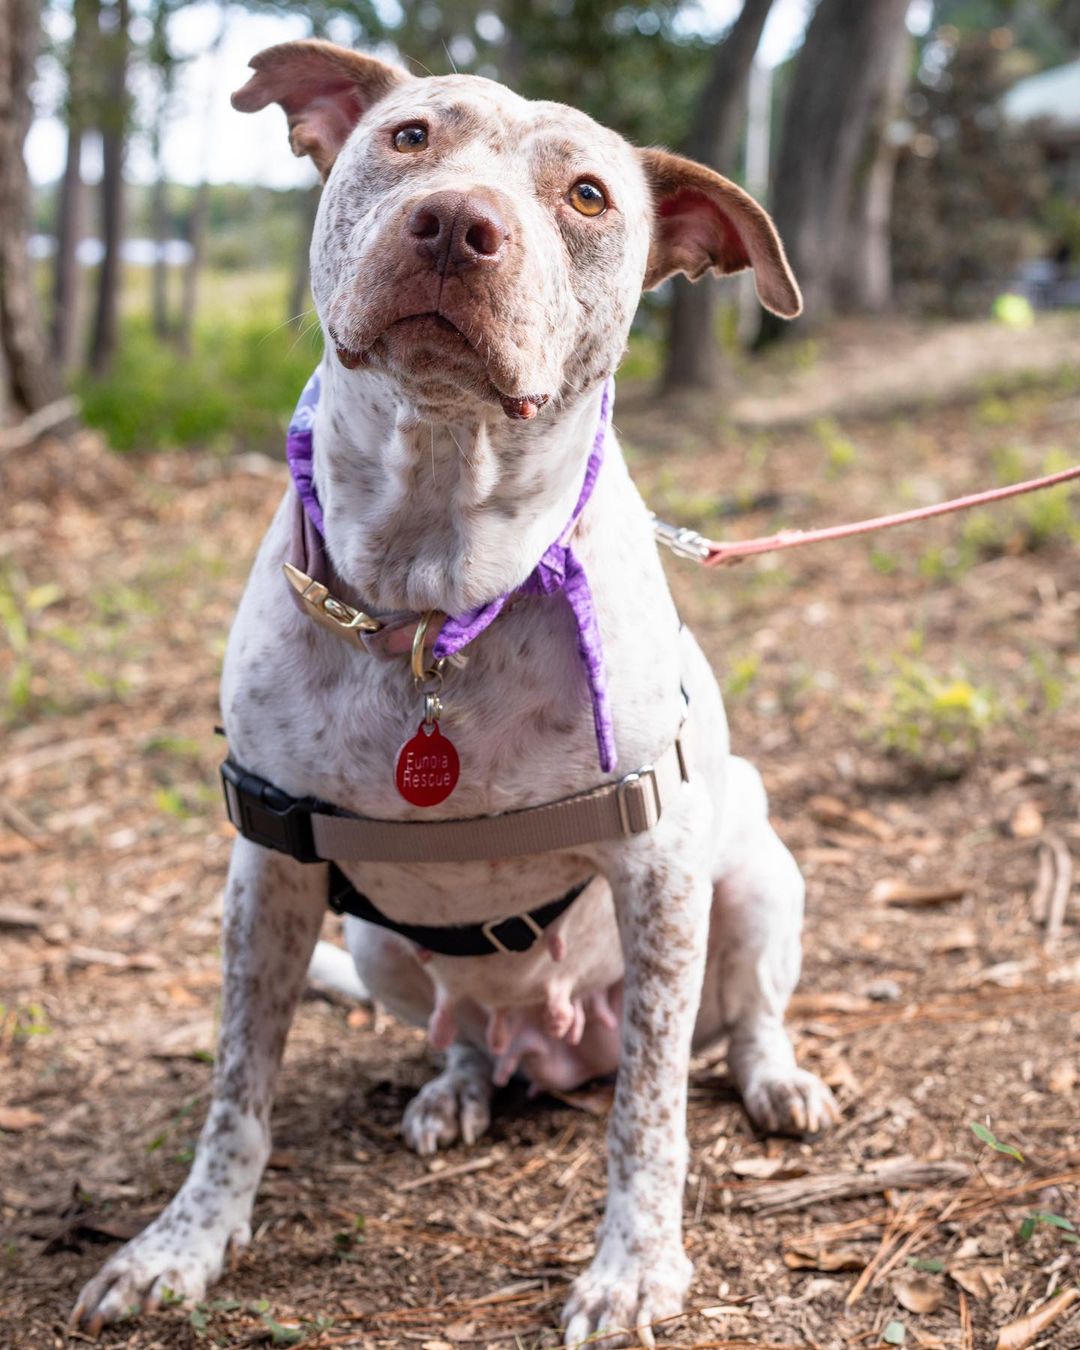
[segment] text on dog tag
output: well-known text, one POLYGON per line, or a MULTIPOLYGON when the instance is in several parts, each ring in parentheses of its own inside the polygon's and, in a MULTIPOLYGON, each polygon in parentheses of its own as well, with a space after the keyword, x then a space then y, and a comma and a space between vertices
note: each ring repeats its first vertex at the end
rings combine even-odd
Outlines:
POLYGON ((395 782, 400 795, 413 806, 428 807, 441 803, 452 793, 457 784, 460 771, 459 757, 453 743, 441 734, 437 720, 429 723, 421 722, 416 735, 404 743, 398 754, 395 769, 395 782))

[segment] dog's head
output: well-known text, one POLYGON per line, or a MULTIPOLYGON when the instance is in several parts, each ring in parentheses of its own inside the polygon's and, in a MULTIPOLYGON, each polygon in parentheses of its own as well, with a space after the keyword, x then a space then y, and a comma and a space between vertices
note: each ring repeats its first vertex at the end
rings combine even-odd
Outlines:
POLYGON ((253 112, 277 101, 287 114, 293 152, 310 155, 326 182, 312 246, 312 288, 321 323, 343 366, 384 370, 420 416, 441 420, 469 415, 480 404, 500 403, 509 417, 529 418, 547 404, 589 387, 616 368, 641 292, 679 271, 696 280, 710 270, 726 275, 752 266, 761 303, 786 318, 799 313, 800 295, 770 218, 743 190, 705 167, 659 149, 639 149, 572 107, 522 99, 498 83, 472 76, 416 77, 367 55, 312 39, 263 50, 252 62, 254 76, 232 97, 235 108, 253 112))

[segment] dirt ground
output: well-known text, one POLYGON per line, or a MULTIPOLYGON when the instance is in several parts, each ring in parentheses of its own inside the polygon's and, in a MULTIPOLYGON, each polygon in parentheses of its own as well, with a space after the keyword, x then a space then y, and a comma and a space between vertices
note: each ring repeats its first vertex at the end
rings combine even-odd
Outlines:
MULTIPOLYGON (((672 559, 670 578, 726 689, 735 745, 763 768, 777 824, 808 876, 807 961, 791 1019, 801 1060, 835 1086, 845 1117, 833 1135, 807 1144, 754 1134, 715 1054, 694 1062, 685 1242, 697 1268, 685 1316, 655 1330, 659 1344, 684 1347, 993 1347, 1003 1326, 1042 1312, 999 1344, 1080 1347, 1076 1260, 1080 1170, 1080 916, 1071 860, 1080 855, 1080 494, 1049 500, 707 574, 672 559), (1020 1156, 978 1141, 975 1122, 1020 1156)), ((81 1281, 165 1202, 183 1178, 210 1088, 218 994, 218 910, 230 835, 218 802, 216 683, 227 627, 255 547, 284 482, 280 464, 191 454, 119 461, 88 438, 0 462, 0 667, 9 688, 0 726, 0 1347, 31 1350, 77 1343, 63 1325, 81 1281)), ((432 1070, 422 1038, 378 1012, 311 993, 291 1037, 274 1116, 275 1152, 255 1210, 255 1243, 206 1303, 105 1332, 102 1344, 148 1350, 201 1346, 550 1347, 568 1283, 588 1260, 603 1195, 603 1131, 610 1086, 532 1102, 508 1089, 487 1140, 427 1163, 405 1151, 396 1132, 403 1106, 432 1070)), ((1078 456, 1080 383, 1074 372, 993 384, 948 407, 737 431, 703 405, 662 412, 641 390, 626 390, 615 415, 643 491, 660 513, 731 536, 834 521, 978 488, 1078 456)))

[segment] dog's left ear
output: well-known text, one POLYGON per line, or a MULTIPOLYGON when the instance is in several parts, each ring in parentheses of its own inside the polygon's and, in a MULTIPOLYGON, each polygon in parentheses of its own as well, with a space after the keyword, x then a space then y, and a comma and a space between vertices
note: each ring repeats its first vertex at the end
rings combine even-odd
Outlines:
POLYGON ((296 156, 309 154, 325 181, 342 146, 366 110, 393 89, 413 78, 407 72, 373 57, 317 39, 292 41, 265 49, 251 60, 250 65, 255 72, 244 86, 231 95, 232 106, 242 112, 257 112, 272 102, 278 102, 287 114, 290 144, 296 156))
POLYGON ((677 271, 696 281, 711 269, 723 276, 753 267, 758 297, 764 307, 784 318, 795 318, 801 311, 802 299, 773 222, 763 208, 741 188, 703 165, 659 149, 643 149, 638 152, 653 196, 653 231, 643 288, 650 290, 677 271))

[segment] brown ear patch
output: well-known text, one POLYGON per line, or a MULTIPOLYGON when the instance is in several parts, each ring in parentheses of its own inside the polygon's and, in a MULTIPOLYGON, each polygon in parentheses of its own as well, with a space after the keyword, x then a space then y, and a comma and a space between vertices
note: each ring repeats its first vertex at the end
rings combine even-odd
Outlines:
POLYGON ((639 151, 653 195, 655 217, 644 287, 649 290, 679 271, 695 281, 711 270, 723 276, 753 267, 758 297, 766 308, 784 318, 793 318, 801 312, 801 296, 772 221, 762 207, 741 188, 701 164, 659 149, 639 151))
POLYGON ((260 52, 249 63, 254 72, 245 85, 232 95, 231 103, 240 112, 257 112, 275 101, 286 111, 291 146, 295 155, 309 154, 323 178, 327 176, 340 149, 363 114, 388 92, 414 77, 382 60, 320 40, 312 39, 280 44, 260 52))

